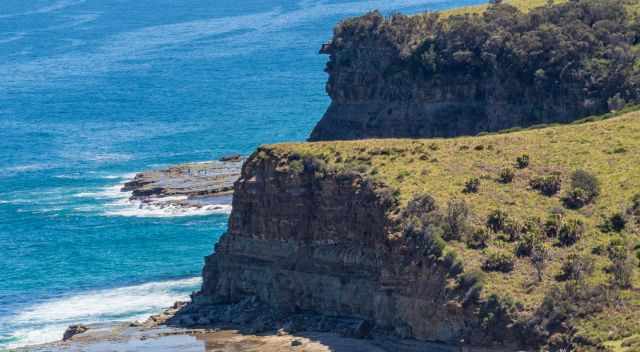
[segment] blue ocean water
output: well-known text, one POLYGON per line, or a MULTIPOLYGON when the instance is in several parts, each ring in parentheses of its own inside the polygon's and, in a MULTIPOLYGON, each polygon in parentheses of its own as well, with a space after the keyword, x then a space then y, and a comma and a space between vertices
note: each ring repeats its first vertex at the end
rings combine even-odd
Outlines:
POLYGON ((320 45, 330 38, 333 25, 341 19, 377 8, 387 13, 399 10, 406 13, 479 3, 483 0, 376 0, 372 1, 308 0, 2 0, 0 10, 0 348, 58 340, 68 324, 142 318, 197 290, 203 259, 226 228, 227 214, 149 214, 128 206, 117 186, 137 171, 184 162, 210 160, 231 152, 247 154, 260 144, 304 140, 329 103, 324 91, 326 58, 317 54, 320 45))

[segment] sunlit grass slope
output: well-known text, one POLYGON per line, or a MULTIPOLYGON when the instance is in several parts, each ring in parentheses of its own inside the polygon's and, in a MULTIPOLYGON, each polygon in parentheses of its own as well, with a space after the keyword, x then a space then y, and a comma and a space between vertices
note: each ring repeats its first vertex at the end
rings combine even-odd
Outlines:
MULTIPOLYGON (((634 228, 620 233, 605 232, 602 226, 614 213, 624 213, 632 201, 632 197, 640 192, 640 112, 631 112, 610 119, 501 134, 449 139, 433 139, 411 140, 407 139, 369 140, 274 145, 263 147, 284 158, 294 154, 323 160, 328 169, 339 172, 355 170, 369 178, 375 179, 398 190, 400 209, 417 195, 429 194, 442 209, 453 199, 464 201, 471 209, 471 224, 478 227, 485 226, 488 216, 496 210, 502 210, 512 219, 522 222, 536 218, 543 221, 560 208, 568 219, 581 220, 585 225, 585 235, 573 246, 560 246, 552 239, 545 239, 549 258, 541 282, 535 282, 536 272, 529 258, 516 256, 513 270, 509 273, 488 272, 483 295, 497 294, 511 297, 522 305, 524 311, 534 312, 551 288, 559 283, 557 279, 561 272, 561 266, 570 254, 591 255, 600 249, 600 254, 594 255, 596 269, 588 279, 593 284, 606 284, 611 281, 611 274, 606 270, 610 265, 609 257, 601 252, 613 239, 620 238, 639 244, 640 237, 634 228), (601 193, 593 203, 577 210, 566 208, 562 199, 569 191, 571 174, 577 170, 583 170, 596 176, 600 183, 601 193), (561 190, 553 196, 546 196, 531 188, 532 179, 558 174, 562 182, 561 190), (498 180, 503 169, 511 169, 516 173, 512 183, 503 183, 498 180), (465 185, 471 179, 478 179, 480 183, 478 193, 464 193, 465 185), (521 169, 516 166, 516 159, 524 155, 529 156, 530 166, 521 169)), ((601 314, 583 319, 578 324, 583 334, 596 336, 600 340, 615 339, 640 333, 640 306, 639 277, 634 279, 636 289, 624 290, 625 308, 609 308, 601 314)), ((517 244, 501 239, 499 235, 492 235, 486 249, 471 249, 464 240, 448 242, 447 247, 463 260, 465 271, 482 271, 482 265, 490 251, 496 249, 514 253, 517 244)))

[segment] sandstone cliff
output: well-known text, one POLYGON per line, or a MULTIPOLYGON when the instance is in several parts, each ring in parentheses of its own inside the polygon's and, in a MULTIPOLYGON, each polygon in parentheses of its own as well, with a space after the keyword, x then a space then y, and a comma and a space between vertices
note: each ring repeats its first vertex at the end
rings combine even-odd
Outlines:
POLYGON ((173 320, 177 325, 233 327, 248 324, 251 334, 292 326, 294 330, 331 331, 354 336, 384 336, 459 345, 488 346, 510 350, 543 346, 548 350, 601 350, 608 344, 631 340, 640 334, 640 292, 636 256, 640 257, 640 203, 638 169, 640 153, 640 114, 635 112, 602 121, 480 137, 427 140, 390 139, 274 145, 262 147, 245 162, 235 190, 229 228, 205 263, 202 289, 193 298, 193 303, 173 320), (589 174, 599 182, 598 198, 577 208, 566 201, 575 193, 575 176, 589 174), (539 182, 557 185, 553 194, 540 191, 539 182))
POLYGON ((569 122, 586 116, 600 114, 616 108, 626 101, 637 101, 636 69, 632 65, 638 58, 633 52, 638 32, 625 12, 621 2, 609 1, 607 5, 591 0, 582 0, 554 6, 542 7, 526 14, 509 5, 491 6, 484 15, 443 17, 436 14, 421 14, 413 16, 396 15, 386 18, 376 12, 344 21, 336 27, 333 39, 320 50, 330 58, 325 71, 330 75, 325 89, 333 101, 309 137, 310 141, 376 138, 452 137, 543 124, 569 122), (608 6, 606 12, 599 6, 608 6))
MULTIPOLYGON (((255 297, 280 313, 293 314, 304 312, 361 319, 385 334, 399 337, 456 344, 463 339, 480 343, 494 339, 478 325, 475 302, 465 302, 474 292, 474 287, 459 287, 454 284, 451 266, 422 239, 408 238, 399 233, 397 201, 388 187, 364 179, 360 175, 327 173, 316 161, 294 154, 281 154, 269 149, 262 149, 251 157, 244 166, 240 180, 236 183, 233 206, 228 232, 220 240, 213 255, 207 257, 203 272, 204 284, 195 301, 201 304, 227 304, 239 302, 249 297, 255 297)), ((506 328, 500 335, 507 336, 506 328)))

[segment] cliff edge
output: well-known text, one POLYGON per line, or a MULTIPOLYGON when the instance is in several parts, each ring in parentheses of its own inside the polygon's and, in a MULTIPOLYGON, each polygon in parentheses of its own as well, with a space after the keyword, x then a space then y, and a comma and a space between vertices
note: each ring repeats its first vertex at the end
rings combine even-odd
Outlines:
POLYGON ((376 138, 415 138, 460 136, 542 124, 570 122, 587 116, 601 114, 630 102, 638 102, 638 54, 634 48, 640 37, 633 10, 638 4, 622 0, 581 0, 537 7, 526 13, 506 2, 480 9, 482 13, 445 15, 430 13, 407 16, 396 14, 386 18, 377 12, 343 21, 336 27, 333 39, 322 47, 320 52, 330 56, 325 70, 329 75, 326 90, 332 101, 324 116, 311 133, 310 141, 376 138))
POLYGON ((348 334, 361 337, 381 336, 443 343, 453 346, 483 346, 495 349, 600 350, 625 343, 632 347, 640 332, 636 323, 640 318, 637 260, 639 253, 640 200, 638 180, 640 117, 634 112, 607 120, 505 134, 437 140, 376 140, 275 145, 262 147, 248 159, 237 182, 229 228, 205 263, 202 290, 194 296, 191 312, 201 313, 178 322, 195 325, 224 320, 262 325, 262 330, 277 328, 272 322, 299 316, 286 326, 304 330, 334 331, 342 319, 353 320, 348 334))

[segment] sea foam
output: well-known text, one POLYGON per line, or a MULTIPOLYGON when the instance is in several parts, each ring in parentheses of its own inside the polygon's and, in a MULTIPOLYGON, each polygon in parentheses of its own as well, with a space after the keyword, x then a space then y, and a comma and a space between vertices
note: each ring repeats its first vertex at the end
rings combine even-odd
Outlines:
POLYGON ((104 322, 139 320, 144 320, 150 315, 160 311, 178 301, 187 300, 190 293, 198 288, 201 283, 201 278, 196 277, 177 280, 154 282, 111 289, 97 290, 70 296, 45 301, 27 308, 14 316, 9 318, 7 322, 16 328, 9 339, 13 341, 8 348, 45 343, 60 340, 65 329, 71 324, 90 324, 104 322))

